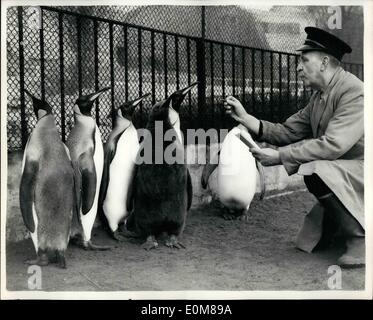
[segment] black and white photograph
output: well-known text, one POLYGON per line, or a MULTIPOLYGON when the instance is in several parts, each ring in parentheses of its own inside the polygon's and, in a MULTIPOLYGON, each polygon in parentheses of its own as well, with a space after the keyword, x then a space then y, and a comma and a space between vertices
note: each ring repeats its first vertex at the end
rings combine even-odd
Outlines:
POLYGON ((332 1, 301 2, 217 1, 156 2, 136 1, 25 1, 1 2, 1 299, 250 299, 261 298, 372 299, 372 175, 371 171, 372 119, 372 22, 366 18, 373 10, 373 3, 368 0, 337 4, 332 1))

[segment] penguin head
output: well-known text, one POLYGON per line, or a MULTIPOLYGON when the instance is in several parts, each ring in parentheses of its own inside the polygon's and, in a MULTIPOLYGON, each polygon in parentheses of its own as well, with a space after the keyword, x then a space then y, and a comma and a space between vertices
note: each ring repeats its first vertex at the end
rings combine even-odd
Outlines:
POLYGON ((179 90, 175 91, 171 96, 172 102, 171 107, 177 112, 179 112, 180 108, 181 105, 185 97, 198 83, 199 82, 194 82, 189 86, 179 90))
POLYGON ((169 109, 169 116, 170 122, 173 126, 174 125, 179 121, 179 114, 180 107, 183 101, 186 96, 198 83, 199 82, 195 82, 189 86, 179 90, 175 91, 171 96, 171 105, 169 109))
POLYGON ((129 101, 121 105, 117 110, 117 116, 123 118, 130 120, 132 119, 132 116, 136 108, 140 103, 141 102, 151 94, 149 93, 146 94, 134 100, 129 101))
POLYGON ((111 89, 110 87, 106 87, 96 92, 83 96, 79 96, 79 97, 76 101, 77 108, 74 108, 75 112, 88 116, 91 116, 91 112, 93 104, 98 97, 103 93, 111 89))
POLYGON ((51 114, 52 113, 52 109, 51 107, 46 101, 38 99, 34 96, 27 90, 25 88, 24 92, 32 99, 33 103, 33 109, 37 119, 39 119, 47 114, 51 114))
POLYGON ((171 96, 168 98, 158 102, 151 108, 149 116, 149 122, 162 121, 168 121, 169 119, 169 111, 171 100, 171 96))

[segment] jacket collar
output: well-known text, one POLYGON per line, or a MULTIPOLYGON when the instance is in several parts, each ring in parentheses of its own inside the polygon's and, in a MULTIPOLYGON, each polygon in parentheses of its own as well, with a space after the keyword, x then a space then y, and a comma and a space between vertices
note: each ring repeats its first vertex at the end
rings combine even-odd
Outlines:
POLYGON ((327 97, 331 90, 335 85, 344 73, 345 72, 342 67, 339 66, 335 72, 328 85, 325 91, 319 91, 319 95, 320 99, 323 99, 327 97))

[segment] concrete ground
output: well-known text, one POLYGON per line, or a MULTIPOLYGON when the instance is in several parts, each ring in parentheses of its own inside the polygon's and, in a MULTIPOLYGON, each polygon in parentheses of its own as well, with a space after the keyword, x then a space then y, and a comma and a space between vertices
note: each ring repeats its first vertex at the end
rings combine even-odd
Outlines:
MULTIPOLYGON (((67 269, 59 269, 53 265, 42 268, 42 289, 48 291, 111 291, 134 290, 328 290, 328 267, 333 265, 344 249, 341 245, 328 250, 310 254, 295 249, 295 239, 305 214, 312 206, 314 199, 309 193, 297 191, 291 194, 262 201, 253 200, 250 220, 246 222, 224 220, 221 216, 222 210, 217 202, 192 209, 189 214, 182 240, 187 249, 169 249, 161 243, 157 249, 147 252, 140 247, 141 241, 133 239, 122 243, 115 242, 99 229, 94 230, 94 242, 98 244, 110 244, 115 247, 110 251, 100 252, 85 251, 75 246, 69 246, 67 253, 67 269)), ((7 290, 28 290, 27 281, 29 275, 24 260, 35 255, 31 239, 7 245, 7 290)), ((342 290, 364 290, 365 268, 342 271, 342 290)))

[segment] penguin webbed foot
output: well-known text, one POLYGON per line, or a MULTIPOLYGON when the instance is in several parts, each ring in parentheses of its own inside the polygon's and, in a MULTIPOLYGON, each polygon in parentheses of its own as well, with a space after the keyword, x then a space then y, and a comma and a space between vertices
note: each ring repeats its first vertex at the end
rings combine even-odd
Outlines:
POLYGON ((226 220, 234 220, 245 221, 249 221, 250 217, 248 211, 245 209, 241 211, 236 210, 227 208, 225 213, 222 214, 222 217, 226 220))
POLYGON ((112 246, 97 245, 92 243, 91 241, 84 241, 83 243, 83 247, 85 250, 98 251, 102 251, 111 250, 112 248, 112 246))
POLYGON ((61 250, 62 251, 58 250, 56 252, 56 262, 59 268, 66 269, 66 265, 65 252, 61 250))
POLYGON ((84 240, 79 236, 74 236, 70 238, 69 243, 70 244, 76 246, 83 247, 84 245, 83 246, 84 240))
POLYGON ((56 266, 62 269, 66 269, 66 262, 65 255, 65 251, 61 250, 55 250, 53 256, 52 252, 50 253, 51 255, 49 259, 49 262, 58 265, 56 266))
POLYGON ((230 209, 226 207, 226 208, 223 209, 224 211, 222 215, 223 219, 226 220, 236 220, 238 216, 238 214, 236 210, 234 209, 230 209))
POLYGON ((124 223, 120 225, 117 230, 117 234, 118 234, 125 239, 132 238, 140 238, 140 235, 134 230, 129 230, 129 229, 125 223, 124 223))
POLYGON ((49 260, 48 256, 44 251, 43 253, 39 253, 36 258, 37 259, 29 259, 25 261, 25 264, 30 265, 47 266, 49 264, 49 260))
POLYGON ((114 239, 118 241, 119 242, 124 242, 126 239, 122 233, 117 229, 118 230, 112 231, 111 230, 111 235, 113 238, 114 239))
POLYGON ((146 242, 145 242, 141 245, 143 249, 147 250, 148 251, 152 249, 154 249, 158 247, 158 243, 155 237, 156 236, 151 235, 147 237, 146 242))
POLYGON ((248 211, 247 210, 243 210, 241 215, 237 217, 237 220, 242 221, 246 221, 246 222, 250 220, 250 216, 248 211))
POLYGON ((234 220, 238 217, 236 215, 228 213, 224 213, 222 216, 224 220, 234 220))
POLYGON ((100 251, 111 250, 112 248, 112 246, 104 246, 96 245, 91 242, 91 240, 87 241, 84 240, 80 237, 82 236, 75 236, 70 239, 70 242, 74 245, 82 248, 85 250, 100 251))
POLYGON ((111 234, 114 239, 120 242, 122 242, 126 241, 130 238, 138 238, 139 236, 139 235, 126 229, 122 230, 117 229, 116 231, 112 231, 111 234))
POLYGON ((185 245, 181 243, 175 235, 172 235, 166 240, 165 245, 170 248, 183 249, 187 248, 185 246, 185 245))

